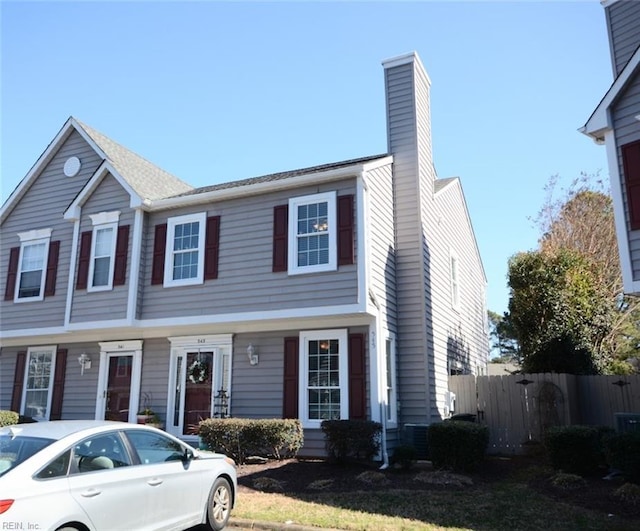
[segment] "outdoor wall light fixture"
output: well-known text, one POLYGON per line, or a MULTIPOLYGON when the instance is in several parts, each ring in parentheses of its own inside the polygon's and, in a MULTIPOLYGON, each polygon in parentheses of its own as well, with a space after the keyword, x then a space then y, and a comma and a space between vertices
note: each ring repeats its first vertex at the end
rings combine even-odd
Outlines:
POLYGON ((85 370, 86 369, 90 369, 91 367, 91 360, 89 355, 83 352, 78 358, 78 363, 80 364, 81 368, 81 375, 83 375, 85 370))
POLYGON ((249 361, 252 366, 257 365, 259 361, 259 358, 257 352, 256 347, 253 346, 253 344, 249 344, 247 348, 247 353, 249 361))

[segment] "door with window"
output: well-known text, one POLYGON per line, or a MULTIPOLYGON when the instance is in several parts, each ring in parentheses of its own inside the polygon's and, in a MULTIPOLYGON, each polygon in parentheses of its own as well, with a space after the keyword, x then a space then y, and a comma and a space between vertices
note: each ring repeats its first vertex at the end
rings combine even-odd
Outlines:
POLYGON ((104 418, 105 420, 128 421, 130 405, 133 362, 133 353, 119 353, 108 355, 108 367, 106 391, 106 400, 104 418))
POLYGON ((189 338, 175 339, 172 351, 172 355, 166 429, 174 435, 182 437, 195 435, 195 429, 201 420, 214 417, 225 417, 229 415, 230 345, 222 344, 216 340, 210 340, 206 338, 196 338, 193 342, 200 342, 201 346, 193 345, 189 338))

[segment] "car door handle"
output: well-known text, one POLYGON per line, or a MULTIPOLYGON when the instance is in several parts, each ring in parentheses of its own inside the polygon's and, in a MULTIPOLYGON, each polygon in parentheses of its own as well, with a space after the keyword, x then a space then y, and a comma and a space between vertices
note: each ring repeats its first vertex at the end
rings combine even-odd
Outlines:
POLYGON ((157 486, 163 483, 163 480, 160 478, 152 478, 147 481, 148 485, 153 486, 157 486))
POLYGON ((101 494, 101 490, 95 488, 91 488, 81 492, 81 496, 88 498, 91 498, 101 494))

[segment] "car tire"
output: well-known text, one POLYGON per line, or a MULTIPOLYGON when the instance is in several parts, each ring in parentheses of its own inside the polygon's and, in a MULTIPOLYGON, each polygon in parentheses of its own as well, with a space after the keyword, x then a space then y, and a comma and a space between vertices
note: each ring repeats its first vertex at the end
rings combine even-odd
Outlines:
POLYGON ((57 529, 55 530, 58 531, 79 531, 78 528, 71 526, 64 526, 57 529))
POLYGON ((233 499, 233 495, 230 484, 225 478, 217 478, 213 485, 208 498, 207 507, 207 523, 210 529, 214 531, 220 531, 224 529, 227 524, 230 517, 233 499))

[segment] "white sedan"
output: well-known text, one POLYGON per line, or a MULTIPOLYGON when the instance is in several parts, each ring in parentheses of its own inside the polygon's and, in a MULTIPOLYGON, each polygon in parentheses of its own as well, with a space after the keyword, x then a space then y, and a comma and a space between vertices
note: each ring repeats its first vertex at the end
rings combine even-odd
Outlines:
POLYGON ((108 421, 53 421, 0 427, 0 529, 68 531, 181 530, 204 523, 214 531, 222 530, 228 521, 237 490, 235 462, 224 455, 196 450, 178 439, 160 430, 148 426, 108 421))

